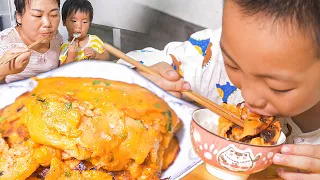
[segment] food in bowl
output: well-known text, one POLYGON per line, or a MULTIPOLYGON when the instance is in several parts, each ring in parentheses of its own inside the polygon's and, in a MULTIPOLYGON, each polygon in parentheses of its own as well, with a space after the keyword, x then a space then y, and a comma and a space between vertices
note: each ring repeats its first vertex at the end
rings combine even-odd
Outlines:
POLYGON ((244 124, 243 128, 226 119, 222 117, 219 118, 218 133, 221 136, 232 140, 239 141, 247 143, 254 145, 268 146, 269 145, 275 145, 280 137, 281 129, 279 121, 275 120, 275 117, 268 117, 256 114, 249 111, 244 105, 244 103, 238 104, 237 106, 224 103, 222 106, 224 108, 235 114, 243 120, 244 124))
POLYGON ((171 165, 179 151, 179 145, 174 136, 175 132, 181 127, 181 123, 172 109, 160 98, 146 89, 136 85, 102 79, 88 78, 66 78, 60 77, 56 78, 37 79, 38 85, 32 92, 28 92, 17 98, 15 102, 0 111, 0 179, 46 179, 50 180, 63 179, 126 179, 159 179, 161 172, 171 165))
MULTIPOLYGON (((193 114, 193 120, 191 123, 191 139, 194 150, 205 163, 209 173, 218 178, 223 179, 243 180, 248 178, 250 174, 259 172, 265 169, 271 165, 273 156, 280 151, 281 147, 285 142, 286 138, 283 132, 280 132, 280 136, 276 144, 272 145, 267 144, 265 145, 256 145, 227 138, 229 137, 220 136, 219 131, 221 132, 222 127, 219 120, 220 118, 218 115, 207 109, 198 109, 193 114)), ((232 108, 235 114, 239 110, 232 108)), ((261 127, 259 126, 251 126, 254 127, 261 127)))

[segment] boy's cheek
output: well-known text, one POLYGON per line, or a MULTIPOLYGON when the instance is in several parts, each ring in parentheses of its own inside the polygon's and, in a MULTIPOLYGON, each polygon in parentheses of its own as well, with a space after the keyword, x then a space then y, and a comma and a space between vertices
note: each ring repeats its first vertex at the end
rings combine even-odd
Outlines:
POLYGON ((230 70, 229 70, 225 67, 227 74, 232 84, 237 87, 237 88, 241 90, 241 74, 239 73, 234 72, 230 72, 230 70))

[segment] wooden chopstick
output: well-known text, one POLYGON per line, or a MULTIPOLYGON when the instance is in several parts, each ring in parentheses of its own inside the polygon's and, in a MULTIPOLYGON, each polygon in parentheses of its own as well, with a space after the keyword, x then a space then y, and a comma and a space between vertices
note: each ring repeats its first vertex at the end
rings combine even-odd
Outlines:
MULTIPOLYGON (((13 56, 8 58, 9 59, 2 60, 2 62, 0 62, 0 65, 7 63, 15 59, 20 55, 23 53, 17 53, 17 54, 13 56)), ((27 48, 30 49, 32 48, 44 40, 50 37, 45 37, 43 38, 42 38, 29 45, 27 48)))
MULTIPOLYGON (((223 117, 240 126, 240 127, 244 127, 243 120, 242 120, 234 114, 226 109, 225 109, 217 104, 198 94, 190 90, 191 91, 186 91, 182 92, 182 94, 193 100, 203 106, 214 112, 218 115, 223 117)), ((131 64, 137 68, 138 69, 146 73, 156 76, 160 76, 157 72, 147 66, 144 65, 135 60, 128 56, 124 53, 107 43, 103 43, 103 48, 115 56, 131 64)))
POLYGON ((225 109, 217 104, 213 102, 202 96, 201 95, 191 91, 184 91, 186 92, 182 92, 182 94, 193 100, 197 102, 203 106, 214 112, 218 115, 223 117, 240 126, 240 127, 244 127, 244 123, 241 119, 231 112, 229 110, 225 109))

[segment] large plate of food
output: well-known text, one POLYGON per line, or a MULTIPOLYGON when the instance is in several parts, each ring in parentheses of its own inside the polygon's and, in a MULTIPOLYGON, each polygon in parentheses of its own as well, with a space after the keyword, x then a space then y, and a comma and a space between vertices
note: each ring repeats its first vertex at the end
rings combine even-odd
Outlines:
POLYGON ((190 124, 192 120, 192 114, 198 107, 174 97, 126 66, 103 61, 84 61, 71 64, 26 80, 0 86, 0 179, 132 179, 180 179, 203 161, 193 152, 190 136, 190 124))

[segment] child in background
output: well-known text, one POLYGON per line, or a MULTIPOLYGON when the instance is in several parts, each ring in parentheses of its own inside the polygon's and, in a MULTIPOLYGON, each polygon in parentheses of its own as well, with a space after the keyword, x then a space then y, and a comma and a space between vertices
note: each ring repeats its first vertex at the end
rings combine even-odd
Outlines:
MULTIPOLYGON (((320 179, 320 37, 320 0, 288 0, 284 2, 277 0, 225 0, 224 5, 222 29, 201 31, 193 34, 189 40, 183 43, 177 42, 169 43, 162 52, 151 48, 140 51, 130 52, 128 55, 153 68, 161 76, 154 76, 140 72, 143 75, 174 95, 181 96, 180 92, 191 89, 217 103, 226 102, 230 104, 236 104, 244 100, 251 111, 266 116, 277 116, 281 118, 282 127, 289 144, 282 147, 281 152, 273 157, 273 162, 276 164, 305 170, 311 173, 289 172, 279 169, 277 174, 284 179, 303 179, 307 180, 320 179)), ((126 64, 122 59, 117 62, 126 64)))
POLYGON ((62 8, 62 15, 63 25, 66 26, 69 36, 68 42, 64 43, 61 47, 60 56, 60 64, 66 64, 75 61, 90 59, 103 60, 109 60, 110 56, 108 52, 104 50, 102 46, 103 42, 100 38, 95 35, 87 35, 88 31, 93 19, 93 8, 91 4, 88 0, 67 0, 64 4, 62 8), (82 34, 72 44, 69 42, 73 39, 73 35, 78 33, 82 34))

